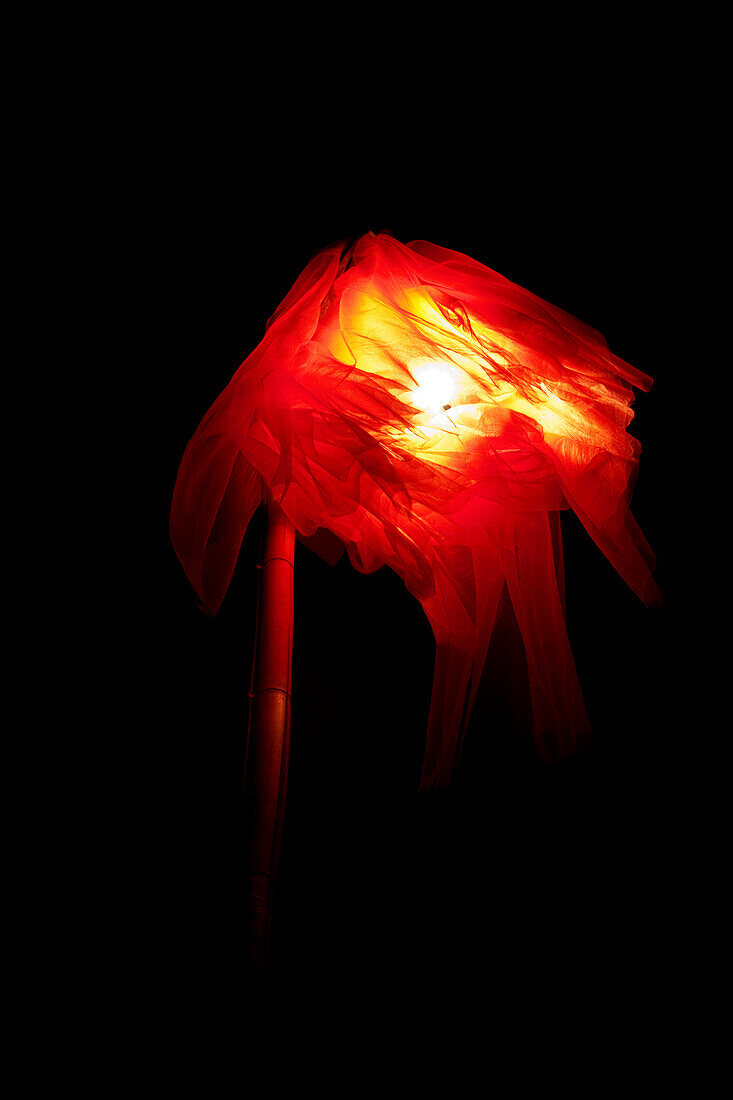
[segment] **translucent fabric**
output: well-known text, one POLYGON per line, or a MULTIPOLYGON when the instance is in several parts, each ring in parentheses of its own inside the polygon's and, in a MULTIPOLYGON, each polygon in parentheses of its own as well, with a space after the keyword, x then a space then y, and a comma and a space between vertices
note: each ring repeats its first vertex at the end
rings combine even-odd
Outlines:
POLYGON ((351 246, 334 245, 312 259, 268 323, 265 335, 203 419, 184 454, 173 496, 171 534, 177 554, 204 607, 213 614, 225 595, 248 522, 269 490, 300 534, 326 557, 344 545, 354 568, 366 573, 388 564, 422 605, 436 637, 436 660, 422 781, 426 789, 449 780, 472 708, 503 591, 507 591, 525 648, 535 736, 543 754, 570 752, 589 725, 565 628, 559 510, 570 507, 619 573, 646 604, 658 601, 651 551, 628 509, 641 446, 625 431, 632 418, 632 385, 647 390, 652 380, 610 353, 602 335, 464 255, 420 241, 405 245, 389 236, 368 234, 351 246))

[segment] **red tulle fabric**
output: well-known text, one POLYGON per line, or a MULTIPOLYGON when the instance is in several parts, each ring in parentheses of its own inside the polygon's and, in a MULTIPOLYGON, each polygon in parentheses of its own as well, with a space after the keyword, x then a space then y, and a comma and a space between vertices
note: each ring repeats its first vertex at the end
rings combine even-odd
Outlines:
POLYGON ((247 524, 269 490, 302 537, 327 557, 338 537, 355 568, 366 573, 386 564, 398 574, 423 607, 436 638, 436 660, 422 780, 424 789, 449 780, 472 708, 503 592, 508 593, 525 652, 536 741, 544 754, 570 752, 589 727, 565 626, 559 510, 571 507, 608 559, 644 602, 658 602, 653 555, 628 509, 641 446, 625 431, 632 418, 632 385, 647 390, 652 380, 611 354, 600 334, 467 256, 418 240, 406 246, 389 236, 368 234, 350 247, 336 244, 311 260, 267 325, 264 337, 208 412, 185 450, 173 496, 171 533, 176 552, 205 609, 215 613, 227 590, 247 524))

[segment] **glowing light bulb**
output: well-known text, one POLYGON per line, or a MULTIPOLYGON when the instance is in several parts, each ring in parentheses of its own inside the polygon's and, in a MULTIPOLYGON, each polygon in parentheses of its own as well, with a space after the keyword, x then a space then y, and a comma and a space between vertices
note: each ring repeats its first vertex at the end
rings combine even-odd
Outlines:
POLYGON ((412 395, 413 403, 422 410, 432 415, 438 415, 449 409, 454 402, 457 390, 456 381, 450 369, 438 364, 432 364, 428 366, 413 369, 413 374, 418 384, 412 395))

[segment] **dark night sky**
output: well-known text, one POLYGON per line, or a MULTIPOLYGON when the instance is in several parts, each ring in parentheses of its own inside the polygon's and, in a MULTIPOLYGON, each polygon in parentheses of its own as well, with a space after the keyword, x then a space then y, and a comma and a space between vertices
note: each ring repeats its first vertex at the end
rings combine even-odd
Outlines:
POLYGON ((140 736, 146 801, 153 821, 141 885, 150 996, 175 1045, 209 1043, 229 1054, 242 1038, 243 921, 239 888, 242 860, 237 814, 253 636, 259 513, 247 537, 228 596, 215 619, 200 613, 166 536, 170 497, 182 451, 205 411, 261 336, 265 321, 314 252, 335 240, 384 229, 405 242, 418 237, 465 252, 602 331, 613 351, 656 379, 650 394, 638 396, 632 431, 644 445, 633 510, 657 554, 665 607, 649 611, 631 594, 571 513, 564 517, 569 634, 595 736, 587 750, 561 765, 545 766, 522 739, 508 736, 499 682, 489 675, 473 720, 464 759, 451 789, 426 797, 416 793, 432 673, 433 637, 418 605, 387 569, 365 578, 343 561, 333 568, 297 545, 292 764, 274 949, 273 1020, 295 1037, 369 1035, 373 1045, 418 1023, 427 1037, 474 1029, 534 1038, 560 1013, 569 1035, 595 1027, 618 992, 626 990, 626 1028, 636 1027, 653 985, 658 996, 662 970, 660 930, 677 830, 669 818, 668 776, 679 751, 672 729, 669 662, 678 596, 671 562, 675 539, 667 510, 673 439, 668 426, 678 365, 672 336, 674 255, 659 198, 667 149, 624 136, 623 127, 609 125, 570 160, 568 147, 504 164, 500 173, 478 163, 410 168, 407 149, 397 171, 385 150, 357 178, 348 158, 300 157, 272 142, 243 153, 200 124, 194 132, 167 132, 145 208, 149 233, 146 307, 155 321, 150 384, 158 463, 149 487, 156 558, 154 615, 142 642, 143 668, 155 692, 155 725, 140 736))

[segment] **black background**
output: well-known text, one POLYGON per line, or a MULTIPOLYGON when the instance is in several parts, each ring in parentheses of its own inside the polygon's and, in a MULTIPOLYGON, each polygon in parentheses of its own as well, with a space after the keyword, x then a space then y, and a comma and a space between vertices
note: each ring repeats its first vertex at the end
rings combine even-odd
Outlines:
POLYGON ((670 791, 678 756, 674 651, 679 596, 673 564, 677 538, 668 512, 674 445, 670 422, 681 368, 674 333, 679 230, 669 234, 669 174, 672 152, 663 135, 639 131, 631 105, 592 121, 562 116, 562 141, 554 119, 526 149, 435 160, 407 133, 336 149, 314 137, 305 123, 237 140, 205 119, 166 127, 141 157, 145 248, 139 296, 151 325, 140 377, 155 458, 145 500, 154 552, 132 665, 145 697, 134 740, 139 762, 141 850, 133 910, 144 965, 138 1029, 151 1048, 237 1057, 245 1038, 243 856, 238 811, 252 650, 261 512, 248 532, 228 596, 213 620, 199 611, 167 537, 170 498, 182 452, 203 414, 262 335, 265 322, 314 252, 335 240, 386 230, 404 242, 420 238, 467 253, 602 331, 613 351, 655 379, 651 392, 638 395, 632 430, 644 447, 633 510, 657 555, 665 606, 646 610, 626 587, 571 514, 564 516, 569 633, 593 730, 591 746, 570 761, 547 767, 501 717, 507 701, 490 667, 459 771, 449 790, 416 794, 432 676, 433 642, 420 608, 387 569, 364 578, 343 561, 332 569, 298 543, 291 771, 275 927, 268 1032, 325 1046, 366 1038, 373 1048, 415 1034, 444 1047, 480 1036, 528 1044, 554 1032, 567 1043, 612 1034, 622 1043, 644 1043, 648 1016, 669 985, 667 912, 677 890, 673 871, 686 804, 670 791))

